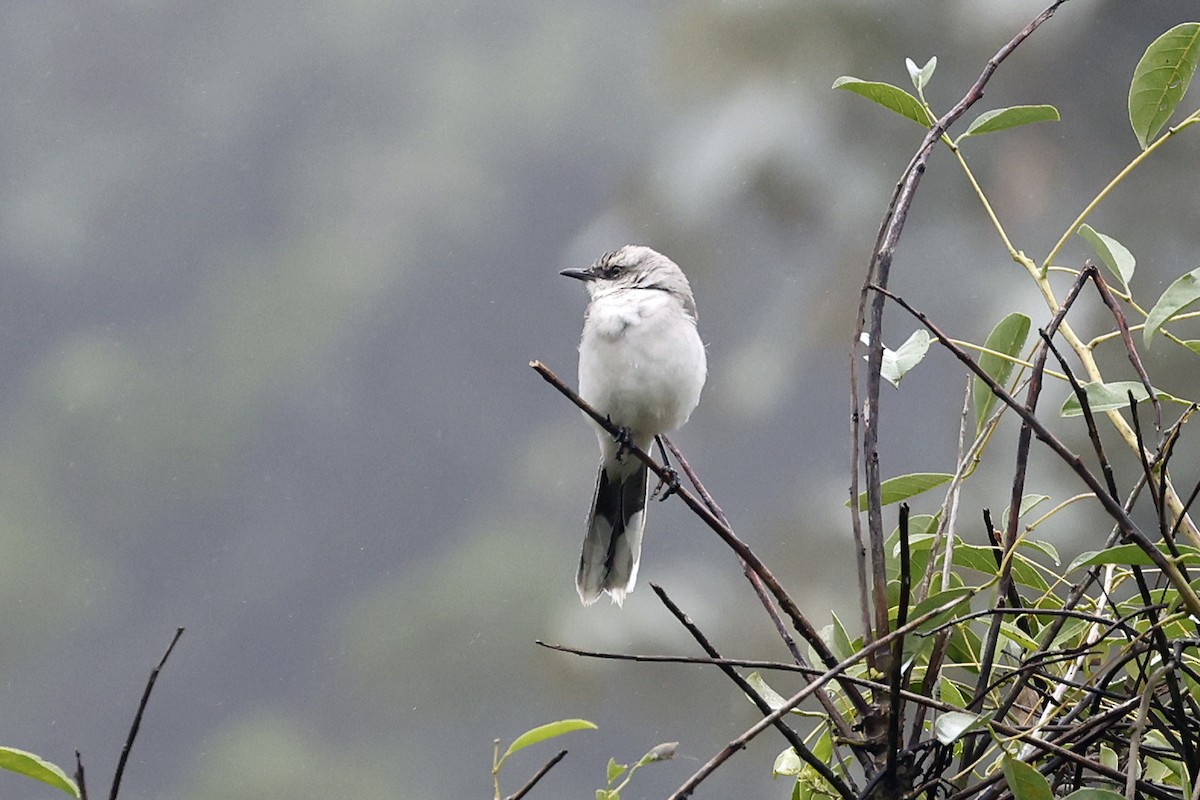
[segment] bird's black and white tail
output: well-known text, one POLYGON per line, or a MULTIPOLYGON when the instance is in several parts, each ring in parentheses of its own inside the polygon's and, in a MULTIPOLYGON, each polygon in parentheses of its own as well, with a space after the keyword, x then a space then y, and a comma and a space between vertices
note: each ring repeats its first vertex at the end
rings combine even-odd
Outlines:
POLYGON ((584 606, 592 605, 606 590, 618 605, 622 604, 627 593, 633 590, 637 576, 648 495, 648 469, 641 463, 619 477, 611 477, 603 464, 600 469, 576 579, 577 590, 584 606))

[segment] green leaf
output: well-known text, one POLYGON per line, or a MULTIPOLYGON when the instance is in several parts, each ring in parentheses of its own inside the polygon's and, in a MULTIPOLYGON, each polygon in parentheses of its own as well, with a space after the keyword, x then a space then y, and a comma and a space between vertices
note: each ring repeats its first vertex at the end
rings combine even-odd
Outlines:
POLYGON ((939 682, 939 694, 942 701, 951 705, 960 707, 965 706, 966 702, 961 692, 955 683, 944 675, 939 682))
MULTIPOLYGON (((1023 348, 1031 325, 1030 318, 1023 314, 1013 312, 1000 321, 993 329, 987 338, 984 346, 989 350, 1015 358, 1023 348)), ((997 399, 983 380, 977 377, 973 381, 973 392, 977 432, 982 431, 983 426, 991 414, 997 399)), ((1015 366, 1014 362, 989 352, 981 355, 978 360, 980 367, 1001 386, 1006 384, 1015 366)))
MULTIPOLYGON (((1118 381, 1109 383, 1099 382, 1091 382, 1082 385, 1089 406, 1093 413, 1128 408, 1129 404, 1128 394, 1132 392, 1134 399, 1140 403, 1150 398, 1143 384, 1136 381, 1118 381)), ((1078 397, 1073 391, 1064 402, 1060 410, 1061 417, 1081 416, 1083 411, 1078 397)), ((1178 399, 1156 388, 1153 391, 1160 400, 1174 401, 1178 399)))
POLYGON ((1178 25, 1158 37, 1147 49, 1135 68, 1128 99, 1130 123, 1141 147, 1144 151, 1172 115, 1187 90, 1200 58, 1200 23, 1191 22, 1178 25))
MULTIPOLYGON (((954 476, 944 473, 913 473, 886 480, 881 485, 881 493, 882 505, 887 505, 902 501, 927 491, 949 481, 954 476)), ((867 494, 863 492, 858 496, 859 511, 865 511, 867 506, 867 494)), ((847 500, 845 504, 847 508, 851 504, 847 500)))
POLYGON ((928 83, 932 76, 937 66, 937 59, 934 55, 929 60, 924 67, 918 68, 915 63, 911 58, 906 58, 905 63, 915 89, 920 93, 928 83))
POLYGON ((1090 244, 1102 262, 1126 289, 1134 273, 1136 265, 1136 260, 1129 250, 1116 240, 1095 230, 1090 225, 1084 224, 1078 229, 1077 233, 1090 244))
POLYGON ((1197 354, 1200 355, 1200 340, 1189 340, 1182 342, 1188 349, 1197 354))
POLYGON ((909 93, 893 85, 880 82, 865 81, 851 76, 841 76, 834 81, 832 88, 851 91, 877 103, 926 128, 931 127, 933 121, 921 103, 909 93))
POLYGON ((931 339, 930 334, 924 329, 917 329, 900 347, 893 351, 885 347, 883 354, 881 368, 881 376, 898 389, 900 382, 904 375, 919 363, 927 353, 931 339))
POLYGON ((789 747, 780 753, 774 762, 772 771, 773 778, 777 778, 781 775, 790 776, 798 776, 805 766, 797 754, 794 748, 789 747))
POLYGON ((1148 314, 1143 333, 1144 341, 1147 346, 1163 324, 1176 314, 1200 298, 1200 267, 1175 280, 1160 297, 1148 314))
POLYGON ((934 594, 919 603, 908 612, 908 620, 915 620, 935 609, 949 604, 949 608, 935 615, 920 625, 918 629, 922 631, 927 631, 942 624, 951 617, 963 606, 969 604, 976 591, 973 587, 962 586, 934 594))
MULTIPOLYGON (((1063 800, 1124 800, 1125 795, 1108 789, 1098 788, 1083 788, 1075 791, 1064 797, 1063 800)), ((1116 768, 1115 760, 1112 767, 1116 768)), ((1103 752, 1103 744, 1101 747, 1103 752)))
POLYGON ((954 711, 941 714, 934 722, 934 734, 943 745, 949 745, 966 733, 981 727, 984 720, 978 715, 962 711, 954 711))
POLYGON ((755 671, 748 675, 746 679, 748 684, 768 705, 773 711, 783 707, 787 703, 787 698, 785 698, 769 686, 759 672, 755 671))
MULTIPOLYGON (((1124 566, 1152 566, 1154 563, 1149 554, 1136 544, 1123 544, 1097 551, 1088 551, 1081 554, 1070 564, 1067 570, 1069 572, 1081 567, 1112 564, 1124 566)), ((1181 563, 1200 563, 1200 551, 1184 545, 1177 545, 1181 563)), ((1160 543, 1156 545, 1161 554, 1170 561, 1174 558, 1165 544, 1160 543)))
POLYGON ((517 737, 502 756, 501 761, 513 754, 531 745, 578 730, 592 730, 597 729, 596 725, 589 721, 581 719, 566 719, 542 725, 529 730, 517 737))
POLYGON ((32 753, 14 748, 0 747, 0 768, 20 774, 52 786, 76 798, 80 797, 79 789, 75 783, 60 767, 43 759, 32 753))
POLYGON ((1015 800, 1054 800, 1054 796, 1046 779, 1032 766, 1006 755, 1002 761, 1002 769, 1009 788, 1015 800))
POLYGON ((615 780, 623 774, 628 767, 627 765, 618 763, 611 756, 607 766, 607 781, 610 787, 615 780))
POLYGON ((1056 108, 1050 105, 1022 105, 987 111, 975 118, 964 132, 956 139, 956 143, 968 137, 991 133, 1027 124, 1046 121, 1060 121, 1060 115, 1056 108))
POLYGON ((1101 764, 1112 769, 1117 769, 1119 762, 1116 752, 1107 744, 1101 743, 1099 750, 1099 760, 1101 764))

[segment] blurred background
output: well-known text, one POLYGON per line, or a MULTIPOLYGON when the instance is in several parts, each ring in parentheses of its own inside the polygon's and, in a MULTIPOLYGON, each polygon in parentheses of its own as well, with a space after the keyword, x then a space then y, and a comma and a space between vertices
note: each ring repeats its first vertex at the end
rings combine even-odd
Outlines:
MULTIPOLYGON (((596 464, 594 436, 579 414, 526 366, 537 357, 572 383, 585 292, 556 273, 630 241, 665 251, 689 272, 709 353, 710 384, 690 424, 675 437, 745 540, 773 566, 818 626, 835 610, 857 631, 849 525, 848 350, 863 270, 894 183, 921 137, 920 128, 830 84, 843 73, 908 86, 903 58, 940 60, 927 98, 942 112, 958 99, 994 51, 1040 10, 1045 0, 888 2, 342 2, 73 3, 15 0, 0 9, 0 279, 0 604, 0 741, 68 766, 81 749, 94 796, 106 787, 146 678, 179 625, 188 628, 160 679, 125 776, 122 798, 457 798, 490 796, 491 743, 553 719, 584 716, 601 727, 515 756, 503 776, 507 794, 562 745, 572 751, 532 797, 593 797, 610 756, 628 763, 659 742, 680 740, 679 759, 640 771, 627 797, 662 797, 756 718, 751 705, 713 669, 593 662, 536 647, 537 638, 605 651, 696 653, 644 583, 659 582, 728 655, 786 658, 731 554, 675 501, 651 508, 640 586, 624 607, 580 608, 572 581, 596 464)), ((1069 3, 1002 67, 974 112, 1015 103, 1054 103, 1064 120, 970 140, 964 150, 1018 247, 1040 260, 1083 206, 1138 150, 1125 112, 1128 81, 1143 50, 1161 31, 1196 16, 1193 0, 1069 3)), ((1008 310, 1048 316, 1004 250, 953 160, 939 150, 922 185, 895 263, 893 286, 959 337, 979 341, 1008 310)), ((1200 141, 1192 130, 1139 170, 1090 220, 1138 256, 1134 289, 1147 308, 1172 279, 1200 264, 1200 141)), ((884 474, 952 470, 964 373, 937 351, 884 398, 884 474)), ((711 778, 701 795, 776 799, 791 789, 769 777, 781 739, 768 734, 711 778)), ((963 501, 964 537, 982 537, 978 509, 1007 505, 1011 420, 963 501)), ((1174 395, 1200 397, 1200 369, 1160 338, 1146 361, 1174 395)), ((1042 530, 1068 556, 1108 533, 1102 518, 1082 506, 1042 530)), ((1044 457, 1030 479, 1058 502, 1080 490, 1044 457)), ((4 773, 0 797, 55 798, 57 791, 4 773)), ((1088 334, 1108 328, 1091 296, 1072 319, 1088 334)), ((1116 348, 1101 352, 1112 379, 1133 377, 1116 348)), ((903 342, 913 323, 889 312, 888 344, 903 342)), ((1077 266, 1091 252, 1073 241, 1060 260, 1077 266)), ((1195 450, 1178 456, 1177 474, 1196 476, 1195 450)))

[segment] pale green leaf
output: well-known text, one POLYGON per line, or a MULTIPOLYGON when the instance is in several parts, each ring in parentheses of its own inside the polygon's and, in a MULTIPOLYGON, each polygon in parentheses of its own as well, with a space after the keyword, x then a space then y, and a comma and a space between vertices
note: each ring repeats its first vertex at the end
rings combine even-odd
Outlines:
POLYGON ((509 747, 502 757, 502 761, 514 753, 534 744, 578 730, 592 730, 597 729, 596 725, 589 721, 581 719, 566 719, 539 726, 529 730, 519 736, 509 747))
POLYGON ((887 83, 866 81, 850 76, 841 76, 834 81, 832 88, 848 90, 867 98, 927 128, 931 127, 933 122, 928 113, 918 100, 903 89, 887 83))
POLYGON ((1197 268, 1175 280, 1160 297, 1148 314, 1143 332, 1144 342, 1148 346, 1156 333, 1170 318, 1200 298, 1200 268, 1197 268))
MULTIPOLYGON (((1100 788, 1081 788, 1065 796, 1062 800, 1124 800, 1125 794, 1108 789, 1100 788)), ((1115 770, 1117 766, 1114 754, 1114 761, 1112 766, 1115 770)), ((1105 746, 1101 745, 1102 753, 1105 746)))
POLYGON ((937 66, 937 59, 935 55, 922 67, 918 68, 915 63, 911 58, 905 58, 905 64, 915 89, 920 93, 927 86, 937 66))
POLYGON ((931 341, 930 334, 924 329, 917 329, 897 350, 884 349, 881 366, 881 376, 898 389, 900 382, 904 375, 919 363, 927 353, 931 341))
POLYGON ((0 768, 20 774, 54 787, 73 797, 80 797, 79 789, 73 780, 59 767, 30 752, 8 747, 0 747, 0 768))
MULTIPOLYGON (((1006 355, 1011 358, 1003 358, 990 352, 983 353, 978 360, 979 365, 998 385, 1005 386, 1016 364, 1010 359, 1018 356, 1025 344, 1031 324, 1030 318, 1024 314, 1014 313, 1008 315, 993 328, 984 345, 987 350, 1006 355)), ((973 381, 973 395, 977 432, 981 430, 991 413, 997 399, 983 380, 977 377, 973 381)))
POLYGON ((1090 244, 1102 262, 1126 289, 1134 273, 1136 265, 1136 261, 1132 253, 1119 242, 1111 237, 1097 231, 1089 225, 1084 224, 1078 229, 1077 233, 1090 244))
POLYGON ((789 747, 781 752, 775 760, 772 770, 773 778, 777 778, 781 775, 794 777, 800 774, 804 767, 803 763, 797 754, 794 748, 789 747))
POLYGON ((981 719, 978 715, 962 711, 954 711, 941 714, 934 722, 934 734, 943 745, 951 744, 964 734, 980 727, 981 719))
POLYGON ((748 684, 767 704, 773 711, 783 707, 787 703, 787 699, 782 696, 768 685, 759 672, 756 671, 749 674, 746 679, 748 684))
POLYGON ((611 756, 607 766, 607 783, 611 786, 614 781, 624 773, 628 766, 624 764, 617 763, 611 756))
MULTIPOLYGON (((1071 562, 1067 570, 1069 572, 1081 567, 1112 564, 1123 566, 1152 566, 1154 562, 1149 554, 1138 544, 1121 544, 1102 550, 1084 552, 1071 562)), ((1200 563, 1200 551, 1184 545, 1176 545, 1180 555, 1179 560, 1184 563, 1200 563)), ((1155 546, 1163 556, 1169 560, 1175 559, 1165 544, 1160 543, 1155 546)))
MULTIPOLYGON (((927 491, 949 481, 954 476, 944 473, 913 473, 886 480, 881 485, 881 493, 882 505, 887 505, 902 501, 927 491)), ((867 494, 863 492, 858 496, 859 511, 867 510, 867 494)), ((849 500, 844 505, 849 506, 849 500)))
POLYGON ((1009 788, 1015 800, 1054 800, 1054 796, 1046 779, 1031 765, 1006 755, 1002 761, 1002 769, 1009 788))
POLYGON ((1170 118, 1187 90, 1200 58, 1200 23, 1188 22, 1176 26, 1158 37, 1147 49, 1135 68, 1128 99, 1130 122, 1141 148, 1145 149, 1170 118))
MULTIPOLYGON (((1133 394, 1135 401, 1140 403, 1149 399, 1149 395, 1144 385, 1136 381, 1119 381, 1107 383, 1092 382, 1081 385, 1089 405, 1093 413, 1117 409, 1125 409, 1129 407, 1129 393, 1133 394)), ((1083 411, 1078 397, 1073 391, 1064 402, 1060 410, 1061 417, 1081 416, 1083 411)), ((1179 401, 1174 397, 1156 388, 1155 393, 1159 400, 1179 401)))
POLYGON ((991 110, 983 113, 973 120, 965 131, 957 138, 956 142, 968 137, 991 133, 1027 124, 1048 121, 1059 121, 1060 115, 1056 108, 1050 105, 1023 105, 991 110))
POLYGON ((1182 342, 1188 349, 1197 354, 1200 355, 1200 340, 1189 340, 1182 342))

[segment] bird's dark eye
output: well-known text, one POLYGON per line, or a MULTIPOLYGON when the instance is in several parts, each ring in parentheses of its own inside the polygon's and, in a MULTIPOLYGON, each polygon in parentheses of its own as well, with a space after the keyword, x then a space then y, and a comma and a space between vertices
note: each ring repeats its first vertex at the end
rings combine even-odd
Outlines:
POLYGON ((615 279, 621 274, 624 268, 620 265, 611 265, 602 270, 602 274, 605 279, 615 279))

